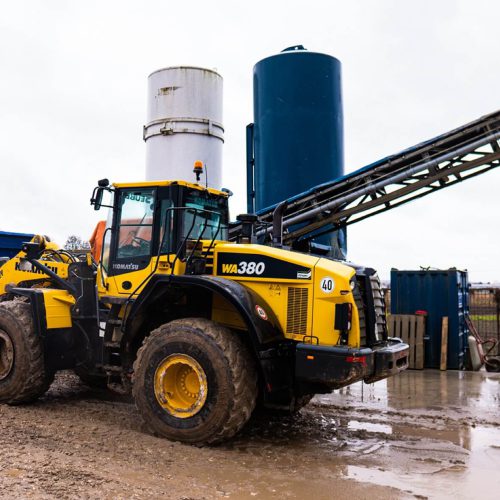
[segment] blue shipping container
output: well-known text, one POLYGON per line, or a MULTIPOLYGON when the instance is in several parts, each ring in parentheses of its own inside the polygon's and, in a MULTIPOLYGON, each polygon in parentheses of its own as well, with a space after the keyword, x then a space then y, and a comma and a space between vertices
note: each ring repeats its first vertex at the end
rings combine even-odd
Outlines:
POLYGON ((33 238, 33 234, 20 233, 6 232, 0 231, 0 257, 7 257, 12 258, 20 251, 22 243, 28 242, 33 238))
POLYGON ((425 368, 440 368, 442 317, 448 317, 448 340, 447 369, 464 369, 466 361, 468 330, 465 320, 469 308, 468 301, 468 279, 467 272, 455 269, 443 270, 427 270, 413 271, 392 269, 391 274, 391 314, 413 314, 419 310, 427 311, 426 326, 425 355, 425 368))

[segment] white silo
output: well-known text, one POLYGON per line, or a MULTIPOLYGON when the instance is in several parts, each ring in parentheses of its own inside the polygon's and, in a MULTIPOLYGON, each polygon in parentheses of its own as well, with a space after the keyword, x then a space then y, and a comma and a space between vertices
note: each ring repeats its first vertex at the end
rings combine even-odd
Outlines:
POLYGON ((195 161, 202 160, 205 170, 200 181, 204 186, 207 178, 209 187, 220 189, 222 182, 222 147, 224 140, 224 130, 222 124, 222 97, 223 79, 216 71, 195 67, 171 67, 154 71, 148 78, 148 93, 147 124, 144 128, 144 139, 146 143, 146 180, 180 180, 195 181, 193 166, 195 161))

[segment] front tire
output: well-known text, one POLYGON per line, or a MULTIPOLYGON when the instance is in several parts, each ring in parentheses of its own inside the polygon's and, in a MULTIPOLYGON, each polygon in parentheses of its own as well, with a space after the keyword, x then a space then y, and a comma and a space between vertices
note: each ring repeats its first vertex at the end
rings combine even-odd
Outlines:
POLYGON ((197 445, 214 444, 231 438, 247 423, 255 406, 257 394, 257 376, 254 360, 241 339, 229 330, 209 320, 201 318, 189 318, 172 321, 155 330, 146 338, 134 364, 133 395, 137 406, 145 421, 156 433, 169 439, 197 445))
POLYGON ((43 351, 42 339, 36 334, 34 330, 30 303, 15 300, 0 303, 0 402, 13 405, 33 402, 47 391, 54 378, 54 374, 46 369, 43 351))

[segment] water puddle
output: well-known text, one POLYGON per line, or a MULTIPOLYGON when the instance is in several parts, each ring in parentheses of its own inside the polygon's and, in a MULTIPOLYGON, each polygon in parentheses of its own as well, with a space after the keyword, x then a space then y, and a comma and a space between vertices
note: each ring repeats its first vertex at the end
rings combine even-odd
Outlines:
POLYGON ((354 464, 347 465, 346 477, 362 482, 366 482, 380 486, 391 486, 420 497, 433 498, 467 499, 476 498, 495 500, 499 498, 500 484, 500 430, 495 428, 481 427, 470 428, 469 439, 455 444, 456 439, 451 439, 448 443, 437 438, 443 438, 429 430, 419 440, 411 443, 393 443, 386 452, 391 461, 381 460, 377 467, 354 464))
POLYGON ((329 395, 318 396, 296 417, 288 419, 265 420, 249 427, 236 442, 235 448, 242 454, 267 459, 273 458, 292 471, 300 470, 305 464, 309 468, 320 467, 332 477, 346 478, 376 488, 390 487, 399 490, 402 496, 458 500, 476 498, 483 500, 500 498, 500 378, 480 373, 426 371, 420 372, 413 371, 372 385, 357 384, 329 395))

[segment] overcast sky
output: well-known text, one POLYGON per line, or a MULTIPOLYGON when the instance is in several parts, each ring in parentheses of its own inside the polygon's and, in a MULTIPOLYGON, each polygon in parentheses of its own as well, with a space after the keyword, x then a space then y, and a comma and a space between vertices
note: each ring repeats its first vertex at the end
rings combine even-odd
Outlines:
MULTIPOLYGON (((90 194, 98 178, 107 177, 113 181, 143 180, 145 149, 141 132, 145 121, 147 75, 161 66, 193 65, 217 69, 224 78, 224 185, 233 189, 232 215, 245 211, 245 125, 252 121, 252 70, 254 63, 291 45, 302 44, 310 50, 334 55, 342 61, 347 173, 387 155, 447 131, 500 108, 500 2, 492 0, 432 1, 260 1, 102 1, 0 1, 0 134, 1 230, 46 233, 62 244, 70 233, 88 238, 99 216, 89 206, 90 194)), ((391 267, 411 269, 422 266, 467 268, 473 281, 500 281, 500 169, 350 227, 348 235, 349 258, 377 269, 387 279, 391 267)))

